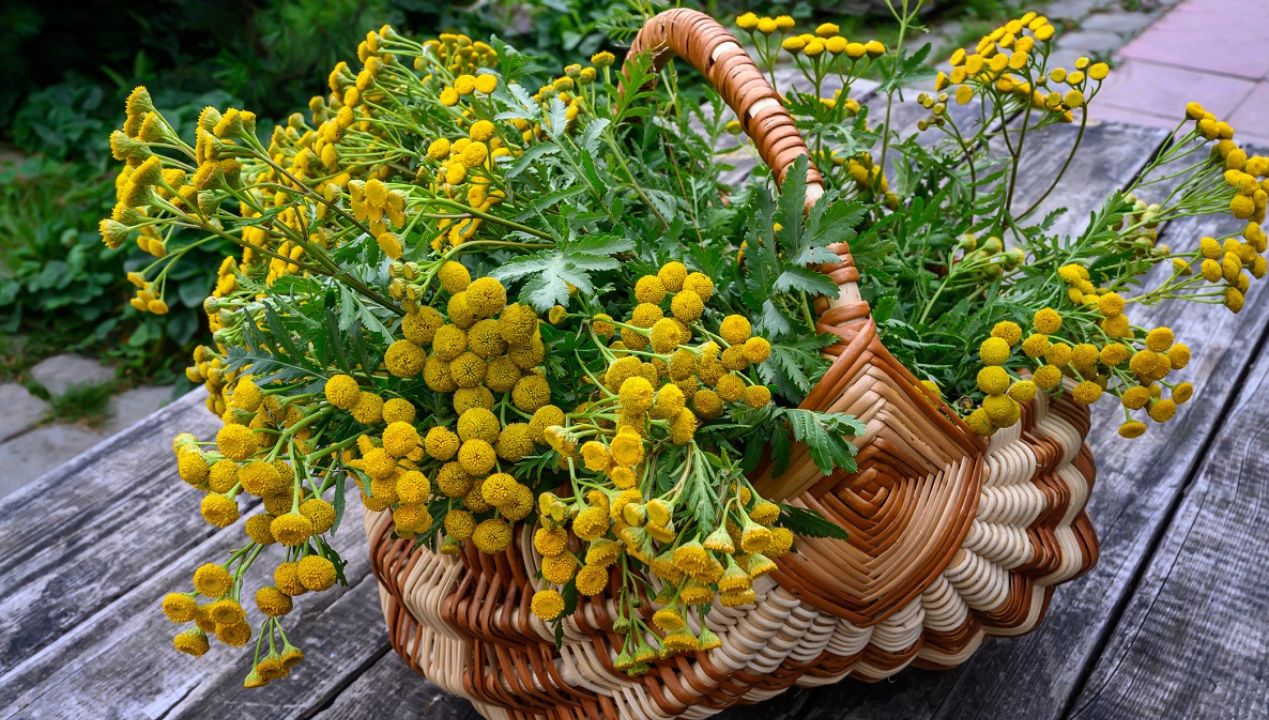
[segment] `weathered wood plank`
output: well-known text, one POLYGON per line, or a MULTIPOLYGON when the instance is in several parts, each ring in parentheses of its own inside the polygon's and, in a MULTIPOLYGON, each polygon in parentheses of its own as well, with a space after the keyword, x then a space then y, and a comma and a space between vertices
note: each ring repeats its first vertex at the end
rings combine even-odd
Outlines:
MULTIPOLYGON (((1051 212, 1065 210, 1055 221, 1050 232, 1061 235, 1079 234, 1087 227, 1091 213, 1099 208, 1112 189, 1123 187, 1142 170, 1145 164, 1168 135, 1163 129, 1106 123, 1087 127, 1079 149, 1061 182, 1041 203, 1025 222, 1039 222, 1051 212)), ((1028 132, 1023 147, 1023 155, 1013 206, 1015 214, 1026 212, 1036 202, 1058 172, 1079 132, 1079 126, 1060 124, 1028 132)), ((1015 119, 1013 141, 1017 142, 1019 129, 1015 119)))
POLYGON ((394 651, 389 650, 340 694, 331 704, 311 717, 315 720, 360 720, 364 718, 375 718, 379 720, 410 720, 423 717, 433 720, 466 720, 480 717, 467 701, 448 695, 435 685, 412 672, 394 651))
MULTIPOLYGON (((203 673, 193 673, 199 682, 165 713, 165 718, 233 718, 269 720, 281 717, 293 718, 308 717, 337 698, 345 688, 386 655, 396 658, 389 645, 384 620, 379 609, 377 580, 370 574, 366 547, 363 543, 347 550, 351 566, 357 565, 351 587, 326 593, 321 605, 291 619, 292 637, 305 651, 305 658, 292 677, 255 690, 244 690, 241 683, 250 662, 249 654, 240 653, 232 660, 224 657, 212 658, 202 667, 203 673)), ((379 686, 378 691, 394 697, 411 697, 413 685, 379 686)), ((360 539, 363 532, 359 522, 353 522, 348 529, 360 539)), ((353 519, 358 521, 360 512, 358 508, 353 519)), ((412 682, 423 684, 416 676, 412 682)))
MULTIPOLYGON (((1233 380, 1239 387, 1240 398, 1225 407, 1219 435, 1207 449, 1193 483, 1185 491, 1181 504, 1072 710, 1075 718, 1204 717, 1269 718, 1269 574, 1269 510, 1269 408, 1262 399, 1269 393, 1269 356, 1265 355, 1266 335, 1262 335, 1256 353, 1260 360, 1242 377, 1233 380)), ((1182 442, 1199 444, 1181 434, 1182 442)))
POLYGON ((1269 718, 1269 575, 1269 526, 1265 523, 1269 494, 1269 468, 1265 454, 1269 444, 1269 412, 1262 399, 1269 390, 1269 359, 1265 355, 1249 374, 1242 401, 1232 407, 1219 439, 1210 448, 1195 484, 1188 489, 1180 508, 1073 711, 1075 718, 1203 717, 1269 718))
MULTIPOLYGON (((734 718, 894 718, 1028 717, 1034 720, 1060 717, 1102 647, 1103 638, 1113 629, 1134 577, 1148 558, 1154 536, 1167 521, 1188 474, 1198 461, 1203 441, 1219 431, 1226 401, 1237 388, 1236 378, 1254 356, 1269 323, 1269 291, 1256 286, 1241 315, 1200 305, 1166 305, 1134 311, 1134 321, 1147 326, 1165 322, 1194 347, 1194 360, 1183 374, 1197 386, 1196 398, 1172 423, 1131 442, 1114 435, 1119 409, 1106 401, 1095 407, 1091 445, 1098 462, 1098 475, 1089 508, 1101 542, 1100 563, 1086 576, 1056 590, 1047 619, 1033 634, 1020 638, 990 640, 964 667, 947 672, 907 671, 888 682, 868 685, 851 681, 736 712, 734 718)), ((1088 138, 1135 145, 1135 150, 1116 144, 1118 156, 1106 157, 1111 150, 1094 144, 1077 157, 1069 179, 1092 187, 1070 187, 1066 181, 1055 195, 1071 202, 1067 218, 1086 217, 1092 201, 1113 186, 1091 166, 1139 155, 1144 160, 1152 134, 1119 126, 1106 126, 1088 138), (1139 133, 1136 141, 1123 133, 1139 133)), ((1193 247, 1201 235, 1232 229, 1229 222, 1206 218, 1175 223, 1165 231, 1165 240, 1175 247, 1193 247)))
POLYGON ((124 499, 131 492, 154 492, 150 484, 138 481, 152 471, 150 465, 133 465, 131 458, 137 458, 136 462, 151 462, 163 455, 152 451, 157 447, 166 448, 170 463, 171 426, 178 422, 201 422, 200 429, 215 428, 216 422, 202 406, 205 395, 200 389, 174 402, 141 421, 128 431, 112 437, 11 494, 0 508, 0 574, 5 572, 50 545, 50 527, 59 528, 61 537, 69 537, 84 529, 91 531, 96 522, 93 513, 105 500, 124 499), (138 482, 127 482, 130 476, 137 478, 138 482))
POLYGON ((198 493, 176 477, 169 442, 177 427, 207 433, 218 423, 204 408, 202 391, 189 394, 108 441, 97 446, 21 490, 0 511, 0 583, 6 590, 0 598, 0 673, 7 672, 64 633, 96 614, 186 551, 216 534, 197 514, 198 493))
MULTIPOLYGON (((296 673, 304 677, 247 693, 240 686, 250 661, 250 648, 215 647, 207 657, 196 659, 176 653, 169 644, 175 627, 165 620, 158 605, 163 594, 186 584, 191 569, 229 547, 230 539, 221 532, 174 559, 118 599, 0 678, 0 696, 11 700, 0 718, 95 717, 103 704, 121 718, 200 716, 214 709, 216 717, 290 717, 323 705, 360 670, 388 650, 386 631, 378 607, 377 584, 370 572, 365 536, 358 521, 361 510, 351 489, 349 516, 334 538, 334 545, 349 563, 345 570, 350 588, 300 597, 288 618, 293 637, 306 651, 306 661, 296 673)), ((262 555, 257 562, 277 561, 278 548, 271 548, 273 555, 262 555)), ((249 618, 259 614, 249 606, 249 618)))

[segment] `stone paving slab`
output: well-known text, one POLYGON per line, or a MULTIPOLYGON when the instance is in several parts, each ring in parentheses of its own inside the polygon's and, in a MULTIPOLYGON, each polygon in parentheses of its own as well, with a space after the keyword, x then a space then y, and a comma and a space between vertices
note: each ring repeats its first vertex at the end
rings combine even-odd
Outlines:
POLYGON ((1150 30, 1123 48, 1122 57, 1165 64, 1181 68, 1233 76, 1254 80, 1269 77, 1269 42, 1265 42, 1265 31, 1269 24, 1269 3, 1264 0, 1186 0, 1160 20, 1150 30))
POLYGON ((1079 22, 1082 31, 1096 31, 1113 33, 1120 36, 1137 34, 1151 25, 1159 18, 1159 13, 1155 13, 1139 11, 1123 11, 1092 14, 1079 22))
POLYGON ((1108 122, 1124 123, 1171 130, 1179 123, 1179 116, 1171 118, 1141 110, 1121 108, 1099 102, 1092 106, 1090 116, 1090 125, 1108 122))
POLYGON ((53 396, 60 396, 73 386, 80 385, 98 385, 113 381, 115 377, 115 371, 96 360, 73 354, 63 354, 46 358, 31 368, 29 374, 33 380, 43 387, 53 396))
POLYGON ((50 405, 43 399, 30 393, 26 388, 17 383, 2 383, 0 387, 0 443, 26 431, 40 423, 50 410, 50 405))
POLYGON ((1058 49, 1074 50, 1088 56, 1101 55, 1107 55, 1121 46, 1123 41, 1120 35, 1114 32, 1108 31, 1082 29, 1081 31, 1066 33, 1058 37, 1058 49))
POLYGON ((0 498, 10 493, 91 447, 105 438, 106 434, 76 425, 48 425, 39 427, 0 444, 0 498))
POLYGON ((1229 121, 1237 130, 1236 139, 1240 141, 1249 139, 1257 141, 1261 144, 1269 144, 1269 81, 1262 81, 1255 86, 1230 117, 1229 121))
POLYGON ((110 417, 101 429, 104 434, 112 435, 129 427, 172 401, 173 388, 169 386, 142 386, 127 390, 113 397, 108 406, 110 417))
POLYGON ((1040 14, 1044 15, 1051 20, 1078 20, 1098 10, 1111 6, 1115 0, 1056 0, 1039 10, 1040 14))
MULTIPOLYGON (((1247 79, 1201 72, 1142 60, 1127 60, 1114 68, 1093 104, 1113 105, 1117 107, 1180 119, 1187 102, 1198 101, 1218 117, 1228 117, 1253 90, 1255 83, 1247 79)), ((1142 37, 1151 35, 1156 31, 1152 30, 1142 37)))

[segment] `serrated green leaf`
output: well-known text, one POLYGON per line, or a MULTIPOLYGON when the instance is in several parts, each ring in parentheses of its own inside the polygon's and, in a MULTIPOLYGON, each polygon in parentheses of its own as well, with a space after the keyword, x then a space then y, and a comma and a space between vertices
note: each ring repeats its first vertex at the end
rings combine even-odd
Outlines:
POLYGON ((803 228, 806 191, 806 179, 809 161, 805 155, 796 158, 785 177, 777 204, 776 221, 782 226, 777 235, 781 246, 785 248, 799 247, 803 228))
POLYGON ((796 534, 807 537, 847 540, 849 536, 845 529, 834 523, 815 510, 797 507, 785 504, 780 504, 780 510, 779 523, 796 534))
POLYGON ((531 166, 542 161, 546 156, 557 154, 560 149, 558 145, 543 143, 531 146, 512 163, 504 171, 507 178, 513 178, 518 176, 531 166))
POLYGON ((328 309, 325 314, 325 326, 327 333, 326 341, 327 347, 331 348, 338 363, 339 368, 346 371, 352 369, 344 350, 344 341, 339 326, 340 321, 336 312, 332 309, 328 309))
POLYGON ((788 421, 795 439, 806 445, 813 461, 822 474, 829 475, 836 469, 852 472, 857 468, 854 461, 855 447, 846 439, 862 433, 865 427, 854 418, 840 413, 826 413, 802 409, 786 408, 781 412, 788 421))
POLYGON ((785 335, 793 331, 793 324, 775 305, 769 298, 763 301, 759 329, 764 336, 776 337, 785 335))
POLYGON ((579 146, 592 155, 598 153, 600 142, 600 137, 609 126, 611 122, 605 118, 600 118, 589 123, 583 132, 579 141, 579 146))
POLYGON ((835 296, 839 290, 836 284, 830 277, 821 272, 797 265, 790 265, 777 277, 774 283, 774 288, 778 291, 784 292, 794 290, 814 295, 822 295, 835 296))
POLYGON ((856 230, 866 210, 866 206, 859 202, 845 202, 834 200, 832 194, 826 194, 817 202, 808 216, 806 247, 827 247, 838 242, 848 242, 857 236, 856 230))
POLYGON ((787 467, 791 457, 792 445, 792 440, 790 432, 786 423, 781 421, 771 424, 770 442, 772 469, 773 475, 777 476, 783 473, 787 467))
POLYGON ((619 235, 598 233, 586 235, 579 239, 568 243, 569 250, 576 253, 584 253, 594 255, 613 255, 633 250, 634 246, 633 241, 619 235))
POLYGON ((333 503, 335 514, 335 519, 330 530, 332 536, 336 533, 343 516, 346 502, 344 488, 345 480, 346 476, 341 473, 336 477, 334 485, 333 503))
POLYGON ((552 96, 550 101, 547 115, 544 119, 543 126, 548 135, 554 140, 558 140, 562 137, 568 126, 567 109, 565 105, 558 96, 552 96))

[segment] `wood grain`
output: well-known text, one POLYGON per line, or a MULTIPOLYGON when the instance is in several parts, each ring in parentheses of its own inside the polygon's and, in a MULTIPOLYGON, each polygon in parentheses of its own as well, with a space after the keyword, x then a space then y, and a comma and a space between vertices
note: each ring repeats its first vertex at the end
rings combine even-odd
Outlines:
MULTIPOLYGON (((1140 717, 1269 718, 1269 574, 1269 406, 1263 401, 1269 392, 1269 355, 1265 354, 1269 333, 1262 329, 1257 339, 1251 331, 1256 364, 1227 380, 1239 394, 1229 399, 1213 423, 1221 429, 1190 476, 1176 511, 1130 599, 1072 710, 1075 718, 1135 718, 1140 717)), ((1200 438, 1177 432, 1174 437, 1184 443, 1198 445, 1200 438)), ((1224 329, 1211 328, 1213 336, 1224 329)))
POLYGON ((390 652, 359 521, 360 506, 350 488, 347 522, 335 536, 335 545, 348 561, 349 590, 303 597, 292 617, 293 636, 310 653, 300 672, 309 679, 275 684, 262 691, 244 692, 240 687, 251 651, 217 647, 209 657, 193 660, 170 649, 171 626, 158 609, 163 594, 187 586, 191 569, 242 542, 241 525, 216 532, 197 513, 198 493, 176 477, 170 449, 170 436, 185 429, 207 438, 220 423, 203 408, 203 392, 192 392, 108 443, 96 447, 28 487, 0 518, 0 544, 31 549, 23 555, 12 553, 0 579, 7 592, 0 600, 0 695, 8 702, 0 717, 91 717, 105 698, 117 717, 199 716, 211 707, 218 713, 232 707, 234 717, 277 717, 271 708, 305 706, 315 711, 355 676, 355 671, 390 652), (24 517, 58 516, 77 508, 73 529, 54 541, 29 537, 33 523, 21 522, 24 517))
MULTIPOLYGON (((215 644, 207 657, 193 658, 176 653, 169 644, 176 627, 165 620, 158 606, 164 593, 186 586, 191 569, 231 547, 230 539, 219 533, 172 560, 101 611, 75 627, 0 678, 0 696, 13 699, 0 718, 92 717, 104 697, 120 718, 196 716, 209 707, 233 712, 222 717, 278 717, 276 708, 318 707, 348 683, 359 667, 382 655, 388 647, 382 617, 378 610, 377 584, 369 572, 365 539, 357 522, 361 507, 352 502, 351 521, 336 533, 333 544, 349 563, 345 570, 350 588, 300 597, 288 619, 293 639, 306 650, 306 659, 293 682, 279 683, 249 693, 240 687, 250 663, 250 648, 230 648, 215 644)), ((248 607, 250 617, 259 617, 253 607, 248 607)))
POLYGON ((1269 718, 1269 578, 1264 570, 1269 564, 1269 465, 1265 460, 1269 442, 1269 409, 1262 400, 1269 391, 1269 358, 1263 355, 1248 377, 1241 401, 1229 408, 1229 420, 1208 453, 1194 484, 1188 488, 1177 512, 1074 709, 1074 718, 1136 718, 1145 716, 1199 718, 1269 718))
POLYGON ((357 678, 328 706, 311 716, 316 720, 359 720, 372 717, 378 720, 411 720, 422 716, 432 720, 468 720, 480 717, 467 701, 445 693, 437 686, 415 674, 393 651, 389 650, 357 678))
POLYGON ((176 477, 170 445, 176 427, 209 433, 218 423, 203 407, 204 394, 200 391, 188 394, 106 443, 99 444, 7 499, 0 509, 0 576, 5 592, 0 598, 0 674, 6 673, 49 643, 102 610, 182 554, 218 533, 198 515, 198 492, 176 477))

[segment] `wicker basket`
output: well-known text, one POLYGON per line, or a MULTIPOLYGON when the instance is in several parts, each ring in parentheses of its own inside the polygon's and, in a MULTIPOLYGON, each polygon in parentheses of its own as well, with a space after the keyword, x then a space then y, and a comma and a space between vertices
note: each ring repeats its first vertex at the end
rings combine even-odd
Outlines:
MULTIPOLYGON (((469 548, 460 556, 437 555, 394 537, 390 513, 366 513, 365 522, 391 643, 411 667, 448 691, 468 698, 489 718, 704 718, 732 705, 766 700, 793 685, 814 686, 836 682, 849 675, 865 680, 884 679, 910 664, 943 669, 965 662, 986 635, 1017 635, 1037 626, 1054 586, 1081 574, 1097 561, 1096 538, 1084 510, 1095 467, 1084 440, 1089 424, 1088 411, 1064 397, 1039 396, 1023 409, 1021 422, 986 441, 973 435, 947 406, 935 407, 915 388, 916 378, 885 349, 855 284, 859 277, 845 245, 840 246, 841 263, 825 269, 841 286, 839 297, 820 305, 819 327, 842 338, 831 350, 832 366, 802 406, 851 413, 868 425, 858 444, 858 472, 822 476, 802 447, 781 476, 756 478, 763 496, 815 509, 848 529, 849 541, 798 539, 798 551, 778 559, 778 570, 755 584, 759 602, 750 608, 712 608, 705 621, 724 641, 719 649, 662 661, 643 677, 631 678, 611 666, 621 639, 612 629, 615 610, 608 599, 584 600, 565 622, 562 647, 528 608, 540 562, 524 529, 507 552, 491 557, 469 548)), ((777 95, 731 34, 707 15, 680 8, 652 18, 632 44, 631 53, 650 50, 659 64, 676 54, 705 74, 734 110, 777 180, 807 149, 777 95)), ((811 167, 808 180, 811 200, 822 192, 821 176, 811 167)))

